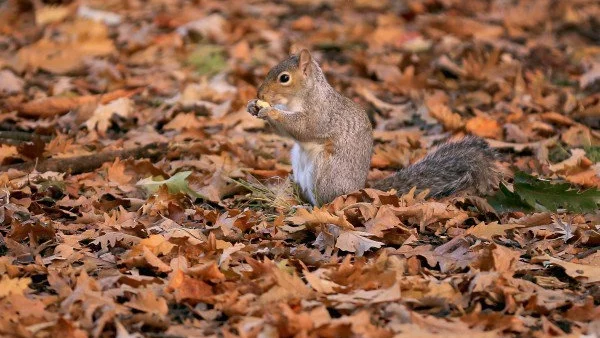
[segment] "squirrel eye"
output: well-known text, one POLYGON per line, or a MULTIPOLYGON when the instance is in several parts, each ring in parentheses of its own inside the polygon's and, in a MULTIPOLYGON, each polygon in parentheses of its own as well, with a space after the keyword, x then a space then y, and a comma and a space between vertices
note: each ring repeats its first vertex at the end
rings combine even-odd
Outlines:
POLYGON ((287 84, 289 82, 291 78, 289 74, 287 73, 282 73, 279 77, 279 82, 283 84, 287 84))

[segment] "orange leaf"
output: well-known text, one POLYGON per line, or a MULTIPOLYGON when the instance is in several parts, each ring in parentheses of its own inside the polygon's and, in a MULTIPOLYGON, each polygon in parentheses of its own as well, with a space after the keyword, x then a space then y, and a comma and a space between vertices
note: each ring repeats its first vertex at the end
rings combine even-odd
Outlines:
POLYGON ((466 125, 466 130, 472 134, 482 137, 497 139, 501 137, 502 131, 501 127, 497 121, 488 117, 482 116, 476 116, 468 121, 466 125))

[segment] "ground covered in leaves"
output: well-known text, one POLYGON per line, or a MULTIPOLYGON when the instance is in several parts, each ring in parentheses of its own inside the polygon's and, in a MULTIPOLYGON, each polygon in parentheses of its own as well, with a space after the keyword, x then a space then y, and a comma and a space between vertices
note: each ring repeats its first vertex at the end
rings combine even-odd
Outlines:
POLYGON ((600 219, 597 208, 600 179, 600 4, 594 0, 479 1, 455 0, 378 1, 292 0, 287 2, 140 0, 40 1, 8 0, 0 4, 0 335, 24 337, 337 337, 518 336, 599 335, 600 331, 600 219), (458 196, 434 202, 412 192, 404 196, 368 189, 340 198, 317 210, 299 202, 288 179, 290 140, 277 135, 264 122, 245 113, 245 105, 270 67, 299 47, 310 47, 334 87, 366 107, 376 130, 370 182, 416 161, 442 140, 472 133, 486 138, 498 150, 506 181, 500 194, 488 200, 475 196, 458 196), (593 189, 582 195, 576 189, 593 189))

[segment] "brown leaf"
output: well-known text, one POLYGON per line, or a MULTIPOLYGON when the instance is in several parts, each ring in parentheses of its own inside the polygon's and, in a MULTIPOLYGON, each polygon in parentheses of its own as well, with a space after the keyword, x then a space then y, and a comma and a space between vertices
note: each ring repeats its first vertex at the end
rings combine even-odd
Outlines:
POLYGON ((176 270, 171 276, 166 291, 169 292, 174 293, 176 299, 179 303, 184 300, 201 301, 212 295, 213 293, 211 286, 201 280, 187 276, 182 270, 176 270))
POLYGON ((169 272, 173 269, 172 268, 161 260, 146 246, 142 246, 143 250, 143 254, 142 254, 147 263, 156 268, 161 272, 169 272))
POLYGON ((138 92, 137 90, 116 90, 107 94, 99 95, 90 95, 75 97, 51 97, 43 98, 28 102, 14 107, 20 113, 26 116, 37 117, 50 117, 70 111, 86 104, 101 103, 107 103, 119 98, 131 96, 138 92))
POLYGON ((160 315, 166 315, 168 312, 168 307, 167 303, 165 299, 156 295, 152 290, 147 289, 142 291, 141 291, 135 296, 133 300, 125 303, 124 305, 137 310, 149 313, 152 313, 160 315))
POLYGON ((373 248, 379 248, 384 244, 381 242, 375 241, 366 237, 372 235, 366 232, 346 230, 342 230, 339 235, 336 241, 335 246, 340 249, 349 252, 355 252, 358 256, 362 256, 365 252, 373 248))
POLYGON ((540 256, 534 257, 530 260, 534 263, 554 264, 563 267, 568 275, 584 283, 593 283, 600 282, 600 270, 595 266, 583 264, 574 263, 565 261, 547 255, 545 256, 540 256))
POLYGON ((488 224, 482 222, 474 227, 468 229, 466 233, 468 235, 472 235, 479 238, 490 240, 497 236, 504 236, 507 230, 515 229, 525 227, 525 225, 519 224, 498 224, 497 222, 493 222, 488 224))
POLYGON ((59 30, 64 36, 62 40, 45 38, 41 39, 35 43, 20 49, 16 54, 13 64, 15 68, 21 71, 29 67, 36 69, 40 68, 56 74, 64 74, 78 69, 82 67, 86 58, 88 57, 108 55, 115 51, 115 47, 113 41, 108 38, 108 30, 106 26, 100 22, 84 20, 76 20, 75 22, 63 24, 59 30))

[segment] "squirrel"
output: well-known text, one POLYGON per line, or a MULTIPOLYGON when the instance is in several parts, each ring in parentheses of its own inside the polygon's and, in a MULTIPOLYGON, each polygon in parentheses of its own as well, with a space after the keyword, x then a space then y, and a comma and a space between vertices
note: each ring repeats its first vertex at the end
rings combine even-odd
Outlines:
MULTIPOLYGON (((308 50, 304 49, 299 53, 290 56, 271 69, 258 89, 257 98, 248 102, 247 109, 250 114, 266 120, 280 132, 296 141, 291 151, 293 179, 300 188, 301 196, 313 205, 320 206, 340 196, 365 188, 370 165, 373 145, 372 127, 366 111, 358 104, 339 93, 328 83, 322 70, 308 50)), ((374 183, 371 187, 385 191, 395 189, 400 195, 415 187, 419 190, 429 189, 428 197, 438 198, 465 191, 483 195, 489 193, 499 184, 500 178, 495 162, 496 154, 482 138, 468 136, 459 141, 445 143, 416 163, 401 170, 389 177, 374 183)))

